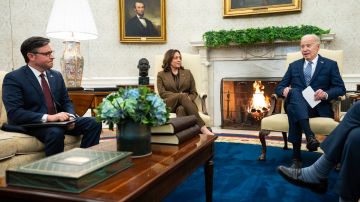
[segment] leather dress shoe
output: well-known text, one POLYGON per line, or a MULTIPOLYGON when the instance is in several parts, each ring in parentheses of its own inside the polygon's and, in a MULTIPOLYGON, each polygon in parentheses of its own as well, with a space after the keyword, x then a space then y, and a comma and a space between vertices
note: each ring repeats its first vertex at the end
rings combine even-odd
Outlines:
POLYGON ((294 168, 301 169, 302 167, 302 161, 299 159, 293 159, 293 162, 291 166, 290 167, 290 168, 294 168))
POLYGON ((312 191, 318 193, 326 193, 328 184, 328 180, 326 179, 321 179, 319 183, 315 183, 305 182, 304 180, 300 179, 299 178, 301 174, 301 169, 291 168, 290 168, 283 166, 279 166, 277 169, 277 170, 282 177, 283 177, 289 182, 295 185, 303 187, 308 188, 312 191))
POLYGON ((320 146, 320 142, 314 137, 309 137, 307 142, 306 147, 309 151, 317 151, 319 146, 320 146))

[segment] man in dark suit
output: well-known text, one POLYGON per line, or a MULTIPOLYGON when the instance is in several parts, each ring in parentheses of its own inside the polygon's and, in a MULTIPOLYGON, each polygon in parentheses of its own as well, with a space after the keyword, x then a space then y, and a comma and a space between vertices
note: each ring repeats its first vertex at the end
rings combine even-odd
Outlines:
POLYGON ((359 150, 360 144, 360 102, 356 102, 346 114, 344 118, 340 123, 322 143, 321 147, 324 153, 315 163, 308 167, 302 169, 290 168, 283 166, 279 166, 278 169, 279 173, 288 181, 296 185, 312 189, 314 191, 322 193, 326 192, 327 188, 327 179, 330 172, 338 162, 341 165, 339 174, 335 189, 340 196, 340 201, 358 201, 360 198, 360 154, 359 150))
POLYGON ((53 51, 50 46, 50 40, 42 37, 32 37, 25 40, 21 46, 21 52, 27 64, 7 74, 3 80, 2 95, 8 118, 8 125, 4 125, 2 129, 9 131, 23 132, 35 137, 45 144, 45 154, 48 156, 64 151, 64 134, 76 136, 83 135, 82 141, 80 146, 84 148, 99 144, 99 138, 102 128, 101 123, 97 123, 93 117, 80 117, 76 118, 75 122, 67 126, 31 127, 24 128, 20 125, 33 123, 66 121, 75 117, 75 112, 72 104, 69 98, 62 75, 58 71, 52 70, 54 57, 53 56, 53 51))
POLYGON ((136 14, 136 15, 129 20, 126 24, 125 29, 125 35, 128 36, 133 37, 131 36, 138 37, 155 37, 160 36, 158 31, 156 29, 151 21, 145 18, 144 19, 145 4, 141 1, 135 1, 134 6, 134 10, 136 14))
POLYGON ((309 122, 309 118, 314 117, 334 117, 330 100, 345 94, 346 90, 336 62, 318 55, 318 53, 320 46, 320 40, 318 36, 314 35, 304 35, 301 40, 301 51, 304 58, 296 61, 290 64, 287 71, 275 91, 278 96, 282 96, 286 98, 285 103, 285 109, 288 115, 289 129, 289 140, 293 145, 293 167, 301 167, 301 142, 302 132, 305 133, 307 141, 307 147, 309 151, 316 151, 319 146, 319 142, 310 128, 309 122), (302 95, 302 91, 309 86, 315 91, 314 98, 316 101, 320 100, 321 102, 312 109, 302 95))

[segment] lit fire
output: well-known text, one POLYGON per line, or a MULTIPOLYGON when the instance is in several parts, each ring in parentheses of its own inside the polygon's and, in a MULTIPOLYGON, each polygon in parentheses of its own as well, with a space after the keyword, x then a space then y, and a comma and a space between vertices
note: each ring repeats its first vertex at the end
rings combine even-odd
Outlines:
POLYGON ((253 84, 254 92, 253 97, 251 102, 250 111, 253 114, 254 118, 258 119, 258 120, 265 116, 268 111, 268 110, 270 107, 270 102, 269 97, 265 97, 264 94, 264 90, 265 86, 263 85, 262 85, 261 81, 255 81, 253 84))

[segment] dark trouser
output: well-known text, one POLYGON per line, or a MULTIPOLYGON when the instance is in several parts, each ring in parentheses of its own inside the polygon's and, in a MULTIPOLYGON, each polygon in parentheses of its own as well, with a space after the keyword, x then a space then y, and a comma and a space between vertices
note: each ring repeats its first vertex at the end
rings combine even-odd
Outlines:
POLYGON ((320 116, 316 108, 311 108, 307 102, 304 98, 302 94, 302 90, 294 88, 291 89, 285 102, 285 108, 288 115, 289 130, 288 135, 288 141, 293 144, 293 158, 301 159, 301 145, 302 135, 303 129, 300 124, 300 121, 308 121, 309 118, 316 117, 320 116))
POLYGON ((341 167, 338 180, 335 187, 338 194, 343 197, 358 200, 360 197, 360 150, 359 152, 360 144, 360 102, 357 102, 346 114, 344 118, 340 123, 323 142, 320 146, 329 160, 335 163, 341 163, 341 167))
POLYGON ((75 123, 75 128, 72 130, 68 130, 64 127, 49 127, 35 128, 28 130, 28 134, 34 136, 38 139, 45 144, 45 152, 46 156, 48 156, 59 153, 64 151, 64 142, 65 134, 74 136, 83 135, 80 147, 85 148, 95 145, 99 143, 100 134, 102 129, 102 124, 95 121, 95 118, 91 117, 78 117, 75 123))
POLYGON ((205 124, 201 117, 199 116, 198 109, 195 103, 185 94, 174 94, 174 95, 170 97, 165 100, 167 106, 171 108, 171 112, 176 112, 177 114, 177 116, 194 115, 196 116, 197 120, 197 124, 201 127, 205 125, 205 124))

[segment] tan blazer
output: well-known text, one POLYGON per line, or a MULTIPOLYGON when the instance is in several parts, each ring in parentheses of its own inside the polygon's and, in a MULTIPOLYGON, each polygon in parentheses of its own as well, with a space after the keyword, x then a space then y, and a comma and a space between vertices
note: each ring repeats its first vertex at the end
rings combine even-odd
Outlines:
POLYGON ((170 97, 176 93, 188 93, 188 96, 192 99, 190 100, 195 100, 196 96, 198 95, 196 90, 195 81, 191 72, 187 69, 180 69, 179 72, 179 89, 177 89, 174 79, 172 75, 171 71, 167 72, 162 71, 158 72, 157 79, 157 84, 158 92, 161 98, 165 100, 170 97))

